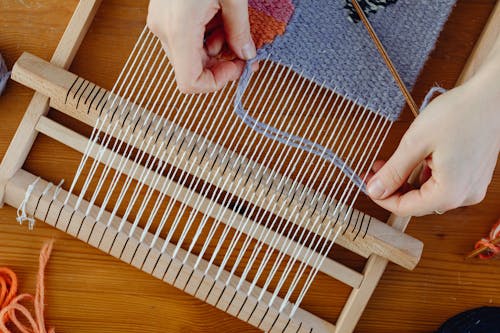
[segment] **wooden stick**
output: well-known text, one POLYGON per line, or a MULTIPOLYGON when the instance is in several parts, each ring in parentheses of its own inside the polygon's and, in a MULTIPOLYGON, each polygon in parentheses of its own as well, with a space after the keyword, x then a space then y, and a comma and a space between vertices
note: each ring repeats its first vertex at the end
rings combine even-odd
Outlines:
MULTIPOLYGON (((49 98, 36 92, 33 97, 16 132, 0 165, 0 207, 3 206, 3 200, 6 182, 21 168, 25 161, 37 136, 36 125, 41 116, 46 115, 49 109, 49 98)), ((51 62, 55 65, 67 69, 73 60, 78 49, 99 7, 101 0, 81 0, 78 4, 58 45, 53 55, 51 62)))
POLYGON ((405 98, 408 105, 414 116, 417 117, 419 113, 418 108, 411 94, 400 76, 388 54, 369 21, 366 16, 364 12, 356 0, 351 0, 352 3, 355 9, 363 23, 383 59, 396 82, 405 98))

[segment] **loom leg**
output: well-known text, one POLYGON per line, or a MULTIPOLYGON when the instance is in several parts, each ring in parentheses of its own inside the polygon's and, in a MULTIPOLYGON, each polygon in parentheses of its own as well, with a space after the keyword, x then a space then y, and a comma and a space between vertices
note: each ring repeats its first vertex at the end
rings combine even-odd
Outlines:
MULTIPOLYGON (((387 259, 377 255, 372 254, 369 258, 364 268, 363 272, 364 278, 359 288, 353 288, 353 289, 337 321, 336 326, 335 333, 345 333, 352 332, 356 326, 381 277, 385 270, 388 263, 387 259)), ((399 217, 392 214, 387 223, 395 228, 404 232, 411 218, 412 217, 399 217)))

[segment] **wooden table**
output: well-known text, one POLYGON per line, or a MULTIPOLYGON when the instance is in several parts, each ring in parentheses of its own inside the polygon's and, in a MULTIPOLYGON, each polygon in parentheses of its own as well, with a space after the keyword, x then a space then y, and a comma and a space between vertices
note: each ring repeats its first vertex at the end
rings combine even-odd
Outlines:
MULTIPOLYGON (((55 248, 47 270, 47 321, 60 332, 137 332, 222 331, 231 332, 254 331, 251 327, 171 287, 40 222, 31 233, 15 222, 16 210, 5 206, 0 212, 0 265, 9 266, 19 274, 21 291, 34 292, 39 248, 46 239, 56 238, 55 248)), ((477 306, 500 305, 500 261, 483 262, 463 259, 476 240, 487 234, 491 226, 500 215, 500 167, 497 168, 486 198, 480 205, 457 209, 442 216, 431 216, 413 219, 407 232, 425 242, 423 258, 413 273, 390 264, 357 328, 358 332, 412 332, 433 331, 447 318, 461 311, 477 306)), ((143 27, 147 1, 106 0, 103 4, 72 66, 71 71, 110 89, 139 31, 143 27)), ((78 1, 2 0, 0 4, 0 50, 10 67, 24 50, 49 60, 78 1)), ((419 103, 428 89, 436 83, 446 88, 453 86, 496 1, 492 0, 463 0, 458 2, 413 92, 419 103)), ((40 135, 24 168, 54 182, 62 178, 69 180, 79 160, 78 154, 40 135)), ((33 92, 10 81, 6 92, 0 99, 0 156, 4 154, 33 92)), ((308 310, 333 321, 337 318, 341 303, 350 292, 346 287, 340 288, 330 279, 319 275, 304 303, 308 310)), ((388 158, 413 118, 409 112, 405 112, 395 127, 381 154, 388 158)), ((388 213, 367 202, 365 211, 377 217, 386 218, 388 213)), ((353 266, 358 264, 351 258, 346 258, 353 266)))

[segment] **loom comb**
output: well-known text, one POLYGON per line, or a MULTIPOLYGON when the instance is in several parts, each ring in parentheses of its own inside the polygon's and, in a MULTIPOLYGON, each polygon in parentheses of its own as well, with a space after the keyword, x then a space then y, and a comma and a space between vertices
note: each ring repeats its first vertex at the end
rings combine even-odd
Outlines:
POLYGON ((421 256, 422 243, 403 232, 410 218, 391 216, 386 224, 354 208, 353 203, 362 189, 353 182, 354 174, 346 172, 348 164, 357 175, 371 166, 390 127, 389 120, 303 77, 284 66, 266 61, 251 79, 241 102, 250 117, 243 120, 231 111, 237 87, 231 83, 220 92, 201 95, 181 95, 175 87, 172 70, 157 39, 145 27, 113 91, 109 91, 66 70, 69 66, 100 4, 99 0, 80 0, 50 63, 27 53, 18 58, 11 78, 36 91, 1 166, 1 201, 20 209, 25 220, 32 216, 156 277, 264 331, 281 332, 352 332, 389 261, 412 270, 421 256), (21 168, 39 132, 83 154, 75 179, 64 186, 53 184, 21 168), (319 271, 353 288, 336 324, 331 323, 301 308, 301 301, 319 271), (334 260, 327 255, 334 243, 368 259, 362 274, 334 260), (49 106, 93 128, 89 139, 47 116, 49 106), (329 151, 335 152, 341 167, 324 158, 329 151), (262 132, 256 133, 257 126, 263 126, 262 132), (251 116, 257 122, 246 123, 251 116), (301 149, 306 142, 309 150, 301 149))

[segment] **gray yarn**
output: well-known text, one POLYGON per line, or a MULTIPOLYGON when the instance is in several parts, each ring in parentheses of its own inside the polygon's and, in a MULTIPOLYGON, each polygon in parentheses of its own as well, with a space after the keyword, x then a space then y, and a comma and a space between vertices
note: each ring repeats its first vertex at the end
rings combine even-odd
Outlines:
MULTIPOLYGON (((262 60, 269 54, 272 60, 278 61, 287 66, 292 66, 298 72, 303 71, 303 76, 325 85, 343 95, 347 95, 361 104, 393 120, 397 119, 404 105, 405 100, 363 25, 353 23, 346 17, 343 1, 321 0, 294 0, 295 11, 283 36, 279 36, 259 54, 262 60)), ((382 9, 370 16, 370 22, 379 36, 401 77, 408 87, 413 86, 456 0, 400 0, 396 3, 382 9)))
POLYGON ((419 110, 419 112, 422 112, 428 105, 432 100, 435 94, 443 94, 447 92, 447 90, 446 89, 439 86, 434 86, 428 91, 425 97, 419 110))
POLYGON ((10 72, 9 72, 5 63, 0 53, 0 95, 2 94, 5 89, 7 82, 10 76, 10 72))

